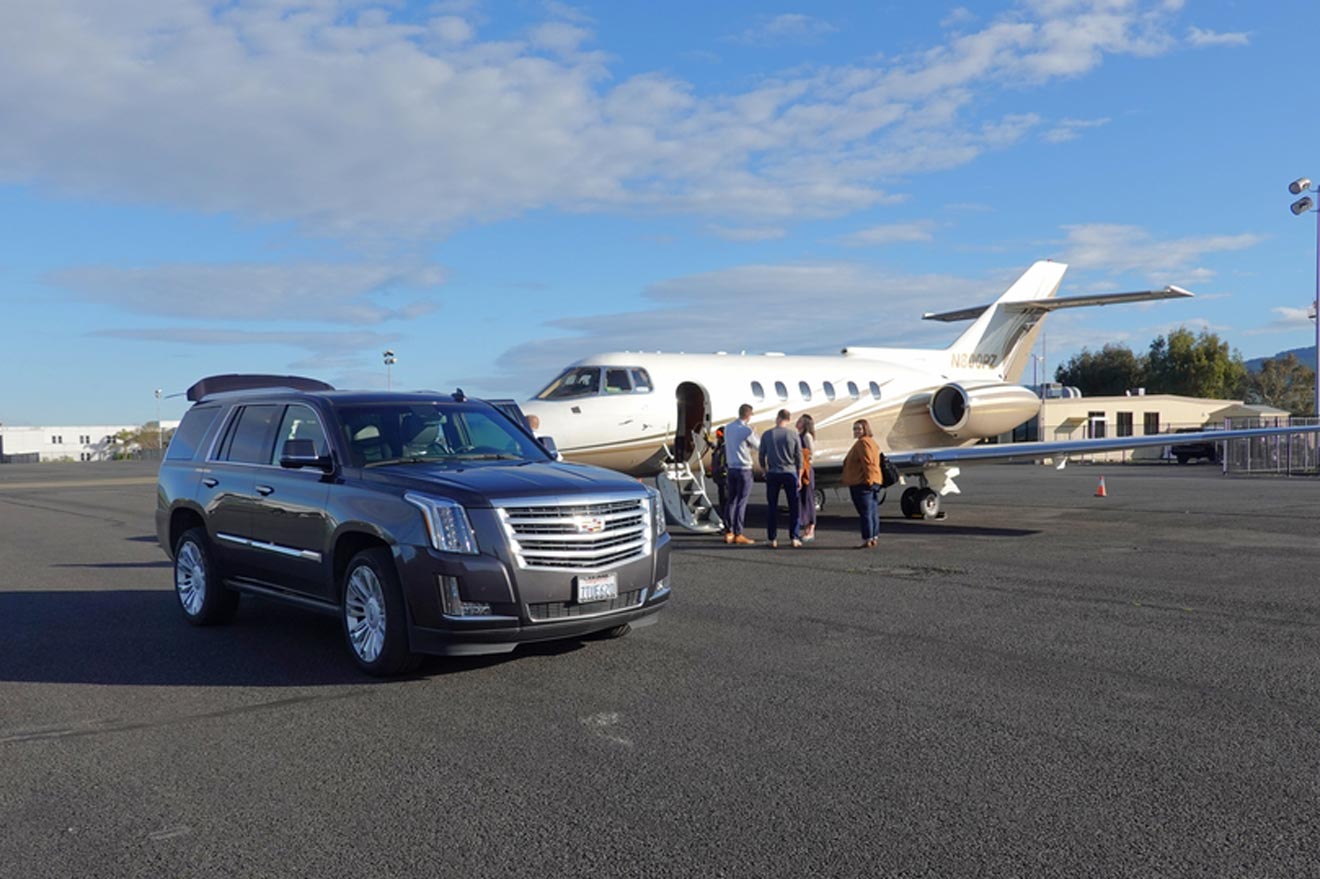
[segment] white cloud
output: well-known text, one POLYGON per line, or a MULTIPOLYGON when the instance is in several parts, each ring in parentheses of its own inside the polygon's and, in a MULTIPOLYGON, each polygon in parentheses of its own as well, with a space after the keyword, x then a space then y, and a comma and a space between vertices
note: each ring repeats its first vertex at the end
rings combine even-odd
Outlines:
POLYGON ((787 13, 771 16, 760 16, 756 23, 741 33, 731 38, 733 42, 762 46, 774 46, 789 43, 800 43, 813 42, 838 30, 835 26, 821 19, 808 15, 796 13, 787 13))
POLYGON ((1314 323, 1310 316, 1310 311, 1308 307, 1275 307, 1270 310, 1275 315, 1275 319, 1264 325, 1246 331, 1246 335, 1259 335, 1289 333, 1295 333, 1301 330, 1313 331, 1314 323))
POLYGON ((868 246, 880 246, 903 243, 925 243, 933 240, 934 222, 929 220, 920 220, 912 222, 880 225, 857 231, 841 238, 840 243, 849 246, 863 247, 868 246))
POLYGON ((1213 270, 1196 264, 1207 255, 1247 249, 1261 242, 1263 238, 1255 234, 1216 235, 1165 240, 1157 240, 1141 227, 1111 224, 1091 224, 1065 227, 1067 235, 1063 260, 1078 269, 1095 269, 1114 275, 1129 272, 1138 273, 1158 283, 1186 284, 1208 280, 1214 276, 1213 270))
MULTIPOLYGON (((1163 5, 1112 0, 1038 3, 920 53, 845 66, 796 69, 732 93, 703 94, 689 81, 653 73, 614 78, 609 56, 581 48, 595 38, 588 19, 573 8, 551 3, 551 19, 528 28, 525 41, 482 41, 476 6, 450 3, 421 16, 336 2, 164 0, 109 4, 94 0, 52 0, 8 9, 0 43, 0 183, 36 184, 59 193, 295 224, 302 231, 359 243, 431 241, 458 225, 498 220, 530 210, 675 211, 759 223, 841 215, 887 203, 895 178, 965 165, 986 151, 1010 147, 1040 122, 1032 113, 986 114, 984 97, 1004 84, 1027 85, 1088 72, 1110 54, 1151 54, 1169 48, 1172 18, 1163 5)), ((766 35, 820 35, 830 25, 808 16, 788 15, 762 21, 766 35)))
POLYGON ((1250 45, 1250 33, 1242 32, 1216 32, 1193 26, 1188 29, 1187 42, 1194 47, 1243 46, 1250 45))
POLYGON ((68 290, 81 300, 112 304, 127 311, 148 315, 215 320, 284 320, 368 324, 420 316, 437 307, 425 299, 389 304, 382 300, 441 285, 445 277, 438 267, 336 264, 283 265, 251 264, 175 264, 147 267, 84 266, 59 270, 46 275, 45 282, 68 290))
POLYGON ((1111 120, 1107 118, 1099 118, 1095 119, 1062 119, 1055 126, 1043 135, 1043 139, 1050 143, 1061 143, 1075 140, 1082 131, 1107 125, 1111 120))

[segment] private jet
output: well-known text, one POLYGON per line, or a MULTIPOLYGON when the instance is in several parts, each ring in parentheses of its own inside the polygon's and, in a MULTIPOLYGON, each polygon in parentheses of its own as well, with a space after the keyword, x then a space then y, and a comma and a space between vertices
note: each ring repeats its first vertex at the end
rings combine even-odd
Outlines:
MULTIPOLYGON (((955 481, 965 463, 1051 458, 1062 466, 1069 454, 1169 445, 1169 437, 1156 435, 1045 442, 977 444, 1011 431, 1040 413, 1041 397, 1019 383, 1046 315, 1062 309, 1192 297, 1193 293, 1171 285, 1159 290, 1057 297, 1066 264, 1039 260, 992 304, 923 315, 927 320, 973 322, 948 348, 939 349, 844 347, 839 355, 811 356, 613 352, 589 356, 570 365, 523 407, 539 434, 550 437, 565 460, 602 466, 641 478, 655 478, 673 523, 694 531, 714 531, 722 526, 705 490, 702 461, 713 429, 733 420, 741 403, 753 405, 752 425, 759 432, 771 426, 780 408, 815 419, 817 504, 824 505, 823 488, 838 484, 842 463, 852 443, 851 425, 860 418, 869 420, 878 445, 903 476, 900 504, 905 517, 942 518, 941 498, 960 491, 955 481)), ((1213 441, 1300 431, 1295 427, 1206 432, 1204 437, 1213 441)), ((1180 443, 1204 434, 1180 434, 1180 443)))

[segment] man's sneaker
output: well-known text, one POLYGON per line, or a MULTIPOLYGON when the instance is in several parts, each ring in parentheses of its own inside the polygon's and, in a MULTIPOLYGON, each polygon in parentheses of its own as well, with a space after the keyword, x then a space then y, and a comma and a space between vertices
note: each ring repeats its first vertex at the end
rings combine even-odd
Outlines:
POLYGON ((733 543, 739 545, 754 545, 755 541, 741 534, 739 534, 733 537, 733 543))

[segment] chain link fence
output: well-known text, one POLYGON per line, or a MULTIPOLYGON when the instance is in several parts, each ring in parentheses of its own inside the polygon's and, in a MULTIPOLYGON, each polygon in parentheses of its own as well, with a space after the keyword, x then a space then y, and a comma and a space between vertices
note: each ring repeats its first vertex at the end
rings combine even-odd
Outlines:
MULTIPOLYGON (((1235 475, 1246 474, 1293 476, 1320 476, 1320 436, 1315 431, 1226 441, 1223 456, 1224 473, 1235 475)), ((1224 429, 1246 429, 1264 427, 1312 426, 1320 422, 1314 416, 1270 419, 1227 419, 1224 429)))

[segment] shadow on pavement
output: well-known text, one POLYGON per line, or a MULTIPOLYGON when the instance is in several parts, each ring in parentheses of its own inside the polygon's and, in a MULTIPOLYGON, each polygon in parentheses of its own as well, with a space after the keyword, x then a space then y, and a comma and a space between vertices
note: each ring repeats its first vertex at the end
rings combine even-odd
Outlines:
MULTIPOLYGON (((338 619, 246 596, 232 624, 197 628, 183 620, 173 590, 0 592, 0 619, 5 621, 6 634, 0 642, 0 681, 165 686, 236 686, 281 687, 384 683, 359 671, 347 651, 338 619)), ((513 653, 478 657, 428 657, 414 677, 432 677, 492 667, 524 656, 555 655, 583 648, 583 641, 570 640, 523 646, 513 653)))

